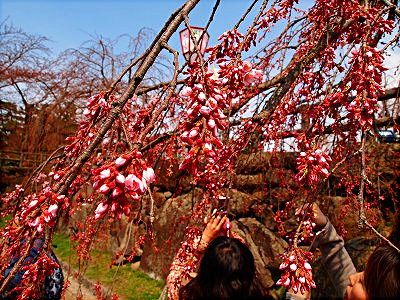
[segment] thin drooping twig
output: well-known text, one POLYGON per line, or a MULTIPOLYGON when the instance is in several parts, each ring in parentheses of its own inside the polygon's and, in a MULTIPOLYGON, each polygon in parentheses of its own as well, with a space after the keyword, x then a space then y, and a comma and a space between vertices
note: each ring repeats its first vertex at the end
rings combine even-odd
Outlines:
MULTIPOLYGON (((312 210, 312 203, 314 202, 307 202, 309 203, 305 203, 302 207, 303 212, 302 219, 299 223, 298 227, 297 227, 293 241, 293 246, 296 247, 297 247, 299 235, 300 235, 300 231, 303 226, 303 223, 306 215, 310 209, 311 208, 312 210), (305 209, 303 211, 303 209, 305 205, 305 209)), ((315 197, 315 193, 314 191, 314 195, 315 197)))
POLYGON ((357 150, 357 151, 346 156, 333 167, 330 172, 332 174, 345 162, 356 156, 360 153, 361 153, 361 149, 357 150))
POLYGON ((170 100, 174 93, 178 76, 179 68, 179 63, 178 59, 179 53, 175 50, 170 47, 166 42, 163 42, 161 46, 166 49, 174 55, 174 72, 173 79, 171 80, 168 92, 163 102, 157 110, 152 115, 152 117, 147 126, 143 130, 140 134, 137 140, 136 144, 140 146, 141 147, 144 139, 149 132, 154 128, 154 124, 155 124, 159 116, 162 112, 164 110, 169 106, 170 100))
POLYGON ((200 39, 201 41, 203 34, 204 36, 204 34, 208 29, 210 25, 214 18, 216 12, 220 3, 220 0, 216 0, 216 1, 211 14, 207 23, 200 39))
MULTIPOLYGON (((146 93, 150 91, 165 87, 170 85, 170 81, 166 82, 161 82, 161 83, 146 87, 140 87, 137 92, 136 94, 139 95, 146 93)), ((216 0, 215 4, 212 10, 212 12, 209 18, 200 38, 201 41, 203 39, 202 38, 205 33, 214 19, 215 15, 220 3, 220 0, 216 0)), ((184 63, 179 70, 178 74, 181 74, 184 68, 186 67, 187 63, 184 63)), ((177 80, 176 83, 177 85, 182 84, 186 83, 185 82, 184 80, 177 80)))
POLYGON ((390 45, 398 41, 400 37, 400 32, 398 33, 397 33, 395 37, 388 42, 385 46, 386 47, 383 47, 381 51, 382 53, 385 52, 390 45))
POLYGON ((149 50, 148 48, 146 52, 145 52, 140 56, 131 62, 122 72, 119 76, 112 84, 106 94, 111 94, 114 90, 116 86, 122 79, 128 71, 129 71, 139 62, 146 56, 149 50))
MULTIPOLYGON (((141 95, 146 93, 150 91, 156 90, 162 88, 164 88, 171 85, 171 81, 166 81, 168 82, 162 82, 151 86, 141 87, 140 87, 136 93, 136 95, 141 95)), ((180 84, 184 84, 184 80, 177 80, 176 83, 176 85, 180 84)), ((177 73, 181 73, 182 72, 181 70, 177 73)))
MULTIPOLYGON (((261 17, 263 13, 265 8, 267 5, 269 0, 264 0, 262 5, 258 13, 253 22, 248 29, 243 39, 244 42, 246 41, 248 37, 251 33, 251 32, 254 28, 258 22, 260 17, 261 17)), ((240 46, 238 53, 241 53, 244 45, 245 44, 243 42, 240 46)))
MULTIPOLYGON (((284 46, 280 44, 282 43, 278 43, 279 47, 272 51, 272 49, 266 49, 274 43, 272 41, 258 51, 256 52, 254 56, 256 57, 261 54, 259 53, 264 53, 267 57, 275 55, 279 50, 281 47, 282 49, 294 47, 295 50, 299 45, 303 43, 304 42, 299 42, 298 46, 284 46)), ((289 30, 293 28, 296 24, 306 19, 308 15, 304 15, 292 21, 287 24, 282 32, 276 39, 276 41, 279 41, 283 39, 283 38, 289 30)), ((294 38, 294 36, 287 40, 285 44, 289 45, 290 40, 294 38)))
POLYGON ((362 131, 361 146, 359 151, 361 152, 361 156, 360 177, 360 186, 359 193, 357 198, 359 203, 360 208, 359 215, 359 223, 361 226, 362 222, 366 219, 365 213, 364 202, 364 192, 366 176, 366 164, 365 160, 366 158, 365 153, 365 149, 366 135, 364 131, 362 131))
POLYGON ((366 135, 364 131, 362 131, 362 136, 361 147, 359 151, 360 153, 361 151, 361 163, 360 178, 361 176, 360 183, 360 190, 358 196, 358 201, 360 206, 359 217, 359 223, 360 225, 364 224, 372 230, 376 235, 387 243, 392 247, 398 252, 400 253, 400 249, 396 247, 393 243, 377 231, 368 221, 366 217, 364 205, 364 194, 365 183, 367 179, 366 172, 366 156, 365 151, 366 135))
MULTIPOLYGON (((216 12, 220 3, 220 0, 216 0, 215 4, 212 10, 212 12, 203 31, 200 36, 199 40, 201 41, 202 40, 204 35, 207 31, 210 25, 214 18, 216 12)), ((180 71, 179 73, 181 73, 180 71)))
POLYGON ((113 275, 112 279, 112 283, 110 288, 108 289, 107 294, 108 296, 108 294, 112 295, 112 291, 113 291, 116 280, 115 280, 121 266, 124 260, 130 241, 132 233, 133 221, 133 219, 132 219, 127 226, 127 232, 128 238, 126 242, 126 245, 122 254, 122 258, 118 264, 116 269, 113 275))
POLYGON ((383 240, 396 250, 399 254, 400 253, 400 249, 393 244, 392 242, 380 233, 365 219, 364 218, 363 222, 366 226, 370 228, 379 238, 383 240))
POLYGON ((144 152, 152 148, 158 144, 168 139, 172 136, 173 136, 173 133, 165 133, 163 134, 151 142, 144 146, 139 150, 142 152, 144 152))
POLYGON ((60 147, 53 151, 47 159, 43 162, 36 168, 28 179, 23 188, 26 189, 33 177, 33 176, 38 174, 47 166, 49 162, 53 160, 61 157, 65 155, 65 154, 60 155, 62 156, 55 156, 56 153, 64 149, 65 146, 60 146, 60 147))
MULTIPOLYGON (((335 86, 335 82, 339 72, 339 68, 336 68, 334 75, 333 73, 332 79, 328 84, 326 91, 326 94, 330 93, 333 89, 335 86)), ((353 43, 346 52, 338 63, 337 66, 342 65, 344 61, 348 56, 351 52, 355 46, 353 43)))
POLYGON ((123 121, 121 117, 121 116, 119 117, 121 124, 121 126, 123 130, 125 137, 129 146, 129 149, 132 150, 134 149, 134 147, 130 140, 129 134, 123 121))
POLYGON ((246 16, 250 13, 254 6, 258 1, 259 0, 254 0, 247 10, 242 16, 239 20, 235 25, 233 28, 234 30, 238 28, 243 21, 245 20, 246 16))
POLYGON ((153 225, 155 217, 154 214, 154 199, 152 195, 152 193, 150 188, 149 186, 148 190, 150 201, 150 205, 149 214, 151 227, 153 225))
POLYGON ((153 169, 157 169, 158 165, 158 164, 160 160, 163 156, 165 153, 165 151, 167 147, 169 144, 170 143, 165 143, 164 147, 162 149, 159 153, 157 157, 154 162, 153 167, 153 169))

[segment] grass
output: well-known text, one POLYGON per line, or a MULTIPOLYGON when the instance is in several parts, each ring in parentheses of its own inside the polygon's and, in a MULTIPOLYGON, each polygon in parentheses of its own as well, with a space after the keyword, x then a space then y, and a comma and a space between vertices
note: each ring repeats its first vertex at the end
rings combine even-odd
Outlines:
MULTIPOLYGON (((164 285, 164 283, 160 281, 154 280, 141 271, 133 270, 129 264, 120 267, 114 280, 114 276, 117 266, 110 268, 111 256, 110 254, 98 248, 93 250, 91 254, 91 260, 87 269, 84 275, 90 280, 95 282, 99 281, 104 287, 109 287, 113 284, 113 293, 117 293, 121 299, 148 300, 158 299, 164 285)), ((78 269, 78 264, 75 253, 68 236, 64 234, 56 234, 53 239, 54 251, 58 258, 64 262, 69 263, 74 269, 78 269)))
POLYGON ((0 218, 0 228, 3 228, 11 218, 11 216, 7 216, 3 218, 0 218))

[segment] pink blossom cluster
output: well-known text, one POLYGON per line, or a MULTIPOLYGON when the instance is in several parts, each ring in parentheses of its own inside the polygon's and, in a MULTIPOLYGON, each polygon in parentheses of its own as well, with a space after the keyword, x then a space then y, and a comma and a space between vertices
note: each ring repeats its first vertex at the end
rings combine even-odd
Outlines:
POLYGON ((142 158, 142 152, 134 151, 132 152, 123 154, 116 159, 108 163, 103 166, 92 171, 93 179, 93 187, 95 191, 106 196, 106 199, 98 204, 95 213, 95 219, 99 219, 105 216, 109 211, 113 213, 116 218, 120 219, 122 214, 129 215, 130 211, 130 199, 136 200, 145 193, 150 183, 154 182, 155 178, 155 174, 152 168, 147 166, 145 162, 142 158))
POLYGON ((298 236, 299 242, 306 242, 304 241, 312 242, 315 236, 314 229, 316 225, 315 220, 314 214, 311 208, 309 210, 296 212, 299 217, 299 221, 301 218, 301 228, 298 236))
POLYGON ((217 45, 206 50, 210 53, 210 60, 218 59, 222 58, 226 56, 233 58, 237 55, 239 47, 244 36, 236 29, 232 29, 223 33, 218 39, 221 42, 217 45))
POLYGON ((329 176, 329 164, 331 160, 330 156, 323 151, 320 147, 316 146, 300 153, 300 156, 296 159, 298 172, 295 177, 298 182, 313 187, 315 187, 322 177, 324 179, 329 176))
POLYGON ((275 225, 277 229, 277 232, 283 237, 287 235, 287 231, 285 226, 285 222, 289 217, 289 212, 292 208, 293 210, 294 203, 292 202, 286 202, 285 204, 285 208, 281 210, 278 210, 273 217, 275 222, 275 225))
POLYGON ((217 45, 206 50, 210 53, 209 61, 217 63, 220 69, 215 75, 217 76, 220 81, 221 88, 225 91, 228 99, 236 99, 244 94, 247 86, 260 81, 263 77, 263 71, 260 69, 255 67, 251 62, 238 59, 238 51, 245 51, 249 48, 251 43, 255 44, 255 40, 257 35, 257 31, 255 28, 246 36, 244 36, 235 29, 223 33, 219 38, 221 42, 217 45))
POLYGON ((189 70, 188 86, 183 89, 180 96, 185 99, 188 103, 184 121, 180 126, 182 133, 179 138, 191 147, 189 151, 185 156, 179 167, 180 170, 188 170, 196 175, 198 165, 203 158, 211 160, 215 157, 217 149, 222 147, 222 143, 219 138, 218 133, 218 129, 223 130, 227 127, 226 115, 222 112, 227 106, 227 102, 226 95, 218 88, 218 80, 212 79, 213 72, 209 72, 205 83, 195 83, 193 79, 199 77, 199 70, 195 67, 189 70))
POLYGON ((295 209, 295 216, 297 216, 297 221, 300 222, 296 231, 289 229, 284 224, 289 220, 291 215, 290 212, 294 210, 296 204, 292 202, 287 202, 283 210, 278 210, 275 214, 274 219, 278 232, 281 236, 286 238, 290 243, 312 243, 315 236, 314 229, 316 225, 315 220, 314 212, 313 212, 311 204, 306 204, 301 208, 295 209))
POLYGON ((220 85, 220 87, 226 94, 228 99, 234 99, 241 96, 246 92, 246 88, 254 83, 260 82, 263 78, 263 71, 259 68, 249 61, 237 59, 238 58, 232 59, 228 57, 222 57, 215 60, 220 69, 213 74, 217 82, 213 82, 220 85))
POLYGON ((289 8, 293 6, 293 0, 286 0, 288 1, 283 1, 279 2, 279 5, 272 5, 268 10, 263 16, 261 20, 257 24, 259 29, 263 29, 268 32, 274 24, 283 18, 285 18, 290 11, 289 8))
POLYGON ((66 141, 71 143, 66 146, 65 147, 64 151, 68 157, 75 157, 80 154, 81 151, 90 144, 92 139, 96 133, 96 127, 94 126, 100 119, 104 119, 109 113, 112 108, 111 103, 116 100, 111 94, 106 101, 105 93, 102 92, 89 98, 87 106, 83 112, 84 119, 80 123, 79 129, 75 136, 70 137, 66 138, 66 141))
POLYGON ((200 66, 194 64, 188 71, 187 85, 182 91, 180 96, 188 103, 184 121, 180 126, 182 133, 179 138, 191 147, 189 151, 185 156, 180 166, 180 170, 188 170, 193 174, 198 174, 198 164, 204 159, 211 163, 215 163, 216 153, 224 147, 217 130, 226 130, 228 123, 227 117, 224 112, 237 103, 246 91, 246 87, 263 79, 263 72, 257 68, 250 62, 235 59, 230 61, 224 58, 219 58, 217 62, 220 69, 214 72, 208 71, 204 76, 200 66))
POLYGON ((108 300, 106 299, 115 300, 119 300, 120 298, 117 294, 113 293, 111 296, 106 293, 106 288, 98 281, 93 285, 96 296, 96 300, 108 300))
POLYGON ((63 170, 60 170, 56 171, 52 171, 48 173, 50 174, 48 174, 50 178, 51 178, 55 181, 60 181, 65 174, 65 171, 63 170))
POLYGON ((348 118, 350 119, 359 120, 361 127, 364 128, 373 126, 374 113, 376 113, 378 108, 377 105, 378 96, 384 93, 384 89, 382 85, 382 74, 386 69, 383 65, 383 55, 378 49, 369 46, 365 46, 360 49, 352 52, 352 58, 350 62, 352 66, 350 71, 352 75, 349 78, 350 89, 353 97, 350 103, 347 103, 346 108, 349 113, 348 118))
POLYGON ((253 64, 247 61, 244 61, 242 67, 242 69, 244 73, 243 77, 243 81, 245 85, 250 85, 256 82, 260 82, 263 78, 263 71, 259 69, 254 68, 253 64))
POLYGON ((310 252, 304 251, 300 248, 294 247, 289 251, 282 255, 283 260, 280 265, 279 269, 283 271, 280 279, 276 283, 277 285, 281 285, 289 289, 291 289, 296 293, 300 291, 303 294, 311 289, 316 287, 315 283, 312 278, 312 268, 309 262, 312 260, 312 253, 310 252))
MULTIPOLYGON (((374 36, 392 32, 395 22, 391 18, 387 18, 381 13, 385 8, 384 2, 379 2, 374 5, 364 6, 366 5, 360 5, 356 1, 346 0, 347 3, 341 4, 346 7, 345 9, 345 18, 359 18, 363 20, 362 22, 354 22, 347 28, 348 34, 344 37, 346 38, 345 42, 348 43, 373 45, 377 44, 374 36)), ((335 0, 336 3, 343 2, 339 0, 335 0)), ((324 2, 323 0, 319 0, 319 2, 324 2)))
POLYGON ((34 227, 38 232, 42 232, 45 226, 46 225, 50 226, 54 226, 58 212, 61 207, 65 209, 69 207, 69 202, 65 195, 59 195, 53 192, 48 182, 44 182, 42 191, 38 195, 34 193, 27 196, 24 200, 22 204, 22 209, 19 215, 17 216, 20 222, 26 222, 30 227, 34 227))
MULTIPOLYGON (((304 32, 302 36, 307 40, 311 41, 310 45, 303 44, 303 47, 308 47, 312 45, 312 41, 320 34, 324 34, 324 24, 332 19, 333 14, 344 20, 352 20, 362 19, 362 22, 352 22, 342 33, 337 39, 330 42, 330 46, 325 49, 318 58, 325 72, 336 68, 341 72, 345 71, 343 67, 334 61, 335 55, 334 50, 344 44, 349 44, 353 43, 362 45, 360 49, 352 51, 352 57, 348 62, 350 67, 340 86, 341 93, 335 93, 334 99, 341 100, 335 104, 344 106, 348 113, 347 118, 350 120, 358 120, 362 128, 371 127, 373 123, 373 116, 377 111, 377 98, 383 92, 382 81, 382 73, 386 70, 383 66, 383 58, 382 53, 373 45, 376 45, 375 37, 392 31, 394 24, 392 20, 385 18, 381 11, 384 7, 383 3, 378 3, 368 6, 361 5, 356 1, 348 0, 344 1, 338 0, 329 0, 331 1, 318 0, 314 6, 310 11, 308 18, 313 21, 313 25, 310 30, 304 32)), ((328 106, 328 109, 320 106, 320 111, 333 112, 333 118, 338 118, 335 106, 328 106)), ((321 115, 315 119, 324 119, 321 115)))
MULTIPOLYGON (((150 120, 153 110, 163 101, 158 96, 154 95, 150 95, 150 96, 146 98, 145 106, 140 105, 140 100, 137 96, 133 96, 127 103, 124 107, 124 115, 126 119, 127 124, 126 125, 128 131, 133 138, 137 134, 141 132, 148 124, 150 120)), ((175 101, 172 98, 171 101, 175 101)))

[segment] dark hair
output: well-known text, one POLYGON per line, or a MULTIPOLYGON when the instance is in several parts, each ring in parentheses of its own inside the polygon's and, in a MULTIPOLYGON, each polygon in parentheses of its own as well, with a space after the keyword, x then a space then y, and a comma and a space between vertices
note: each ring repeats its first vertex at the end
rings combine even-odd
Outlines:
POLYGON ((367 264, 364 274, 364 283, 366 290, 369 299, 374 299, 381 298, 385 299, 392 298, 400 299, 400 253, 395 249, 389 245, 385 244, 376 248, 369 258, 367 264))
POLYGON ((261 298, 262 294, 256 280, 254 258, 248 247, 235 238, 219 237, 212 241, 206 250, 200 264, 197 276, 189 282, 186 286, 182 287, 179 293, 179 298, 187 300, 208 299, 250 299, 261 298))
MULTIPOLYGON (((368 260, 364 275, 364 283, 367 293, 369 299, 375 299, 383 298, 381 299, 393 298, 400 299, 400 253, 393 247, 386 243, 377 247, 368 260)), ((400 245, 400 210, 398 210, 394 219, 394 224, 389 239, 398 249, 400 245)))

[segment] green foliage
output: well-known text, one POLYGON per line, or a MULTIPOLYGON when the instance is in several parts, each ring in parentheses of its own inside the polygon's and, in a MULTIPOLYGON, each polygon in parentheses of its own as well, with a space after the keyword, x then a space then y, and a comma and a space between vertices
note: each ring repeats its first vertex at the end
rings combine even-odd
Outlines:
MULTIPOLYGON (((113 287, 113 293, 117 293, 122 299, 143 300, 147 300, 158 299, 164 285, 162 281, 153 280, 141 271, 133 270, 129 264, 127 265, 120 266, 116 275, 117 266, 110 267, 111 258, 110 254, 98 248, 93 250, 91 253, 91 260, 89 261, 87 269, 84 275, 93 282, 99 281, 105 288, 113 287)), ((70 264, 74 269, 79 270, 78 262, 71 242, 68 236, 64 234, 56 234, 53 239, 54 251, 60 260, 70 264)))
POLYGON ((3 228, 11 218, 11 216, 7 216, 3 218, 0 218, 0 228, 3 228))

